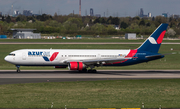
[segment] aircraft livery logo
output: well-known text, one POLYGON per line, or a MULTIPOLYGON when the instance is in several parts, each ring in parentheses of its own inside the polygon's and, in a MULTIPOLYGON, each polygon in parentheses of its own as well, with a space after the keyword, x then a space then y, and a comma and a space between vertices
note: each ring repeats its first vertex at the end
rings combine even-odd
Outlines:
POLYGON ((28 56, 36 56, 34 57, 42 56, 45 61, 54 61, 54 60, 57 56, 59 53, 60 52, 54 52, 51 57, 50 56, 50 52, 47 52, 43 51, 45 52, 39 51, 28 51, 28 56), (48 58, 49 56, 50 58, 48 58))
POLYGON ((159 36, 157 40, 156 41, 153 37, 149 37, 148 40, 149 40, 151 44, 161 44, 164 36, 166 32, 165 29, 159 36))
POLYGON ((56 58, 59 53, 60 52, 54 52, 50 58, 50 60, 48 57, 44 56, 43 57, 45 61, 52 61, 56 58))

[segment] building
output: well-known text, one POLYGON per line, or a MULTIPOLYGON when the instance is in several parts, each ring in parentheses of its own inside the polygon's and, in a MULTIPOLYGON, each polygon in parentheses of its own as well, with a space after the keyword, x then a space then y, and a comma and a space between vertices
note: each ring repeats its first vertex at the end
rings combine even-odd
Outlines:
POLYGON ((23 10, 23 15, 26 16, 32 16, 33 15, 31 10, 23 10))
POLYGON ((150 13, 148 13, 148 17, 152 17, 152 14, 150 13))
POLYGON ((144 12, 142 7, 140 10, 139 17, 142 18, 147 18, 148 16, 149 15, 144 15, 144 12))
POLYGON ((140 10, 139 18, 140 16, 141 18, 144 17, 144 12, 142 7, 140 10))
POLYGON ((41 39, 41 34, 39 33, 33 33, 34 30, 37 30, 35 29, 11 29, 13 32, 13 38, 16 39, 41 39))
POLYGON ((162 17, 163 16, 167 18, 168 17, 168 13, 162 13, 162 17))
POLYGON ((0 16, 2 16, 2 12, 0 12, 0 16))
POLYGON ((180 18, 180 15, 174 15, 173 13, 172 17, 175 19, 176 19, 180 18))
POLYGON ((20 12, 16 10, 14 10, 14 15, 15 17, 21 14, 20 13, 20 12))
POLYGON ((136 33, 126 33, 125 35, 125 39, 136 39, 136 33))
POLYGON ((90 8, 90 16, 94 16, 93 8, 90 8))

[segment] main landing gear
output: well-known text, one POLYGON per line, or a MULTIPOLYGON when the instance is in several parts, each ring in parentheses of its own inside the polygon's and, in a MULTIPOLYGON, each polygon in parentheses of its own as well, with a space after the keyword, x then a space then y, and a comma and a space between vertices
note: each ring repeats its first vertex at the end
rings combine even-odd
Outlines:
POLYGON ((19 67, 20 69, 20 66, 16 66, 17 68, 16 72, 18 72, 19 74, 20 70, 19 67))
POLYGON ((92 64, 90 67, 89 65, 90 69, 88 71, 86 68, 81 70, 81 71, 79 69, 79 72, 83 72, 86 73, 86 72, 91 73, 96 73, 97 72, 96 69, 92 69, 95 68, 92 64))
POLYGON ((90 73, 96 73, 97 72, 96 69, 91 69, 87 71, 90 73))
POLYGON ((93 65, 91 65, 89 70, 87 71, 90 73, 96 73, 97 72, 96 69, 92 69, 96 67, 93 65))
POLYGON ((79 70, 80 73, 87 73, 85 72, 92 73, 96 73, 97 72, 96 69, 92 69, 86 70, 88 69, 82 69, 84 70, 79 70))

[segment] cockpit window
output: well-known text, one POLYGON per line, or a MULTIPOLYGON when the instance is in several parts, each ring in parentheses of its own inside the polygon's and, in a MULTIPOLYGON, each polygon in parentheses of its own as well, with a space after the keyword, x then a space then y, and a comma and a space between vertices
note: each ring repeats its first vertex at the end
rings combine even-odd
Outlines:
POLYGON ((15 54, 11 53, 10 52, 9 56, 15 56, 15 54))

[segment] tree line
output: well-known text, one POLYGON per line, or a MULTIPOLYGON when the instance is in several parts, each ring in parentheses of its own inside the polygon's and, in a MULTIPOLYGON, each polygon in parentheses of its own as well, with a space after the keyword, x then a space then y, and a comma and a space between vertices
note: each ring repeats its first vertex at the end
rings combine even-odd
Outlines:
POLYGON ((61 16, 63 15, 57 15, 55 12, 54 16, 44 14, 36 16, 26 16, 20 15, 16 17, 4 16, 0 16, 1 17, 0 26, 0 34, 11 35, 12 35, 12 31, 9 29, 14 28, 30 28, 37 29, 36 32, 40 32, 40 33, 44 34, 63 35, 71 35, 73 36, 78 34, 83 35, 123 35, 126 33, 135 33, 138 35, 148 35, 152 33, 161 23, 168 23, 171 29, 175 34, 172 36, 177 37, 180 35, 180 18, 176 18, 176 19, 172 17, 166 18, 162 16, 158 16, 150 18, 141 18, 137 16, 135 17, 111 17, 113 16, 107 17, 98 17, 100 18, 89 16, 81 16, 72 14, 61 16), (116 30, 115 27, 119 27, 116 30))

